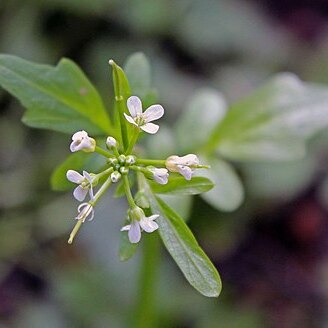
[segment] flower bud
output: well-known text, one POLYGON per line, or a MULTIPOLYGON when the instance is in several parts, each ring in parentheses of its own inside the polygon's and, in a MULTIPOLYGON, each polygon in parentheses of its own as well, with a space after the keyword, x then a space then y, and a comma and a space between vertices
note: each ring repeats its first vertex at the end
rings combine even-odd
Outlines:
POLYGON ((114 138, 110 136, 108 138, 107 136, 106 143, 106 144, 109 149, 114 148, 116 148, 118 143, 117 144, 117 140, 114 138))
POLYGON ((142 208, 150 208, 150 204, 149 201, 144 192, 140 191, 135 195, 135 200, 136 204, 142 208))
POLYGON ((136 160, 135 156, 131 155, 128 155, 125 160, 125 162, 127 165, 131 165, 135 164, 136 160))
POLYGON ((157 168, 150 166, 148 166, 147 169, 151 174, 151 178, 155 180, 157 183, 162 184, 167 184, 169 175, 168 170, 164 168, 157 168))
POLYGON ((122 154, 118 157, 118 159, 119 163, 124 164, 126 159, 126 156, 122 154))
POLYGON ((121 174, 117 171, 113 171, 115 172, 111 173, 111 181, 114 183, 118 182, 120 180, 121 176, 121 174))
POLYGON ((127 175, 129 171, 129 169, 127 167, 123 166, 121 167, 120 167, 119 171, 120 171, 122 175, 127 175))

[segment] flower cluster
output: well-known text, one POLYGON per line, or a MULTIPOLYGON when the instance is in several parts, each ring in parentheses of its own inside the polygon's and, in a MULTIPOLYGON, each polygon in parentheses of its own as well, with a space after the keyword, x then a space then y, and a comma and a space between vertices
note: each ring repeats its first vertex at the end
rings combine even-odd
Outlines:
POLYGON ((131 243, 138 243, 141 238, 141 232, 144 231, 150 233, 160 228, 155 221, 160 215, 156 214, 147 217, 144 211, 141 207, 145 208, 150 206, 136 201, 136 197, 132 197, 128 176, 130 172, 139 173, 159 184, 164 185, 169 182, 169 173, 178 174, 182 175, 186 180, 191 180, 194 170, 198 168, 206 168, 206 165, 200 165, 199 160, 195 154, 189 154, 182 157, 174 155, 162 160, 156 160, 139 158, 133 153, 133 149, 140 133, 143 131, 150 134, 155 134, 159 130, 159 126, 151 122, 161 118, 164 114, 164 110, 162 106, 157 104, 151 106, 143 112, 141 100, 135 96, 131 96, 127 101, 127 108, 130 114, 123 113, 125 118, 134 128, 128 148, 124 149, 114 137, 110 136, 106 139, 106 150, 97 145, 95 139, 91 138, 86 131, 78 131, 72 137, 70 148, 72 152, 80 151, 89 152, 96 152, 106 157, 107 163, 106 168, 102 171, 98 173, 94 173, 83 171, 82 174, 73 170, 68 170, 66 175, 68 180, 78 185, 73 192, 75 199, 82 203, 78 206, 78 215, 74 218, 78 221, 70 236, 69 243, 72 243, 75 236, 82 223, 87 220, 92 220, 94 216, 94 207, 98 201, 111 185, 122 181, 127 200, 130 208, 127 213, 129 224, 124 226, 120 231, 128 231, 128 236, 131 243), (89 196, 89 202, 83 202, 88 194, 89 196), (95 187, 102 182, 96 193, 95 187))

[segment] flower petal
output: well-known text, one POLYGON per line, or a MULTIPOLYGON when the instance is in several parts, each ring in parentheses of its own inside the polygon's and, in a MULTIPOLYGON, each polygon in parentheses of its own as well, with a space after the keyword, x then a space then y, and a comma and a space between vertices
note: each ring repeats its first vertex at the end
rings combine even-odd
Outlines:
POLYGON ((138 243, 140 241, 141 237, 141 231, 140 226, 138 222, 139 221, 133 220, 131 223, 130 229, 128 233, 129 241, 132 243, 138 243))
POLYGON ((184 176, 186 180, 191 180, 192 174, 193 174, 193 170, 189 167, 187 166, 179 165, 178 168, 179 173, 184 176))
POLYGON ((157 104, 149 107, 143 114, 144 120, 145 118, 146 123, 156 120, 160 118, 164 115, 164 109, 161 105, 157 104))
POLYGON ((146 232, 150 233, 158 229, 158 224, 155 222, 154 221, 158 216, 154 218, 151 218, 155 216, 156 215, 149 217, 145 217, 141 219, 139 223, 142 229, 146 232))
POLYGON ((78 172, 74 170, 68 170, 66 174, 67 179, 72 182, 75 183, 80 184, 84 179, 84 177, 78 172))
POLYGON ((142 103, 140 99, 136 96, 132 96, 128 98, 127 102, 127 106, 130 113, 133 118, 137 116, 138 114, 141 115, 142 113, 142 103))
POLYGON ((123 226, 120 230, 121 231, 129 231, 131 227, 131 225, 125 225, 127 226, 123 226))
POLYGON ((136 122, 135 122, 133 118, 125 113, 123 113, 125 117, 128 122, 135 125, 136 126, 138 126, 136 122))
POLYGON ((144 131, 148 133, 153 134, 157 133, 158 129, 159 131, 159 126, 155 124, 151 123, 147 123, 144 125, 140 126, 140 128, 144 131))
POLYGON ((181 162, 185 165, 189 165, 187 166, 193 165, 197 165, 199 164, 199 160, 197 156, 194 154, 190 154, 186 155, 182 157, 181 158, 181 162))
POLYGON ((80 201, 80 202, 84 200, 88 192, 88 189, 84 189, 80 186, 78 186, 74 189, 73 194, 74 198, 79 201, 80 201))

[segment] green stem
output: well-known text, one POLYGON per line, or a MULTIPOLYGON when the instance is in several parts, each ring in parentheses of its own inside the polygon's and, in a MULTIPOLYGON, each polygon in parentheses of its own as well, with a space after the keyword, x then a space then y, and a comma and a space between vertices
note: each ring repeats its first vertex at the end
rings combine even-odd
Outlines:
POLYGON ((138 127, 135 127, 134 130, 134 132, 130 140, 129 145, 125 153, 127 155, 128 155, 132 152, 133 148, 136 143, 138 139, 139 135, 140 132, 138 127))
POLYGON ((123 146, 123 150, 127 148, 128 146, 128 134, 125 119, 123 114, 125 111, 125 103, 121 88, 120 87, 120 77, 118 72, 119 68, 119 66, 112 60, 110 60, 109 63, 112 67, 113 73, 114 91, 115 95, 115 100, 119 114, 119 120, 122 139, 123 146))
POLYGON ((111 167, 97 174, 97 178, 99 179, 104 176, 113 172, 114 169, 111 167))
POLYGON ((107 158, 111 158, 115 157, 114 155, 103 149, 98 146, 96 146, 95 149, 96 152, 106 157, 107 158))
POLYGON ((149 165, 163 166, 165 167, 166 160, 160 160, 144 159, 137 159, 136 162, 136 164, 149 165))
POLYGON ((128 177, 127 175, 123 175, 123 180, 125 192, 127 200, 129 205, 132 209, 136 207, 138 207, 137 206, 134 201, 130 188, 128 177))
MULTIPOLYGON (((89 201, 89 204, 94 207, 98 201, 100 197, 104 194, 111 184, 112 180, 111 182, 110 176, 104 183, 98 191, 93 199, 94 200, 89 201)), ((79 219, 75 225, 70 235, 68 242, 70 244, 72 244, 75 237, 82 225, 84 221, 83 219, 79 219)))
POLYGON ((81 227, 83 222, 82 220, 78 220, 78 221, 75 225, 70 235, 68 242, 70 244, 72 244, 75 236, 78 232, 80 228, 81 227))
POLYGON ((156 232, 151 234, 143 234, 143 254, 141 266, 139 274, 139 278, 138 287, 139 285, 138 297, 136 305, 135 321, 132 327, 141 328, 149 328, 158 327, 156 300, 156 289, 159 271, 160 253, 160 244, 158 235, 156 232))

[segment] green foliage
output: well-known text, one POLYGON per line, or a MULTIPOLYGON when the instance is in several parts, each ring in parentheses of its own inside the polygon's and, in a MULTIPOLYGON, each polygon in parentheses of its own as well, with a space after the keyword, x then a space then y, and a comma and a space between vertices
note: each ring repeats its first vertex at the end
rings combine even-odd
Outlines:
POLYGON ((209 179, 202 177, 193 177, 189 182, 183 177, 170 177, 168 183, 164 185, 161 185, 155 182, 151 181, 149 183, 154 193, 162 194, 183 195, 194 195, 206 192, 214 187, 213 183, 209 179))
POLYGON ((181 217, 176 213, 163 201, 158 197, 153 194, 145 179, 142 179, 143 183, 143 188, 149 199, 153 213, 160 213, 160 216, 157 220, 159 227, 159 232, 165 246, 179 267, 190 284, 203 295, 209 297, 215 297, 219 296, 221 289, 221 281, 217 271, 209 259, 201 248, 190 230, 181 217))
MULTIPOLYGON (((128 238, 128 236, 126 232, 120 232, 120 238, 119 253, 119 257, 121 261, 125 261, 130 259, 135 253, 137 249, 138 244, 136 243, 131 243, 128 238)), ((125 223, 128 224, 128 222, 125 223)))
POLYGON ((195 94, 190 100, 186 108, 180 117, 175 127, 179 146, 184 152, 195 152, 196 149, 201 151, 201 147, 205 145, 214 129, 225 115, 226 111, 226 104, 222 95, 214 89, 203 89, 195 94))
POLYGON ((206 149, 211 152, 217 152, 227 158, 235 160, 268 161, 274 160, 279 161, 296 159, 304 156, 305 152, 304 141, 326 126, 328 122, 328 89, 303 83, 295 75, 285 73, 277 76, 244 99, 232 105, 225 118, 218 125, 211 137, 206 149))
POLYGON ((92 135, 99 135, 113 132, 111 126, 109 118, 106 112, 101 99, 97 91, 76 64, 67 59, 62 59, 56 67, 45 65, 35 64, 11 55, 0 55, 0 85, 9 92, 19 99, 22 105, 28 109, 23 118, 23 122, 32 127, 48 129, 71 134, 76 131, 84 129, 89 131, 92 135))
POLYGON ((203 170, 195 173, 204 176, 213 181, 215 187, 208 192, 201 195, 202 198, 215 208, 219 210, 228 211, 232 211, 241 205, 244 198, 244 191, 243 186, 240 180, 233 167, 227 162, 217 158, 211 157, 207 158, 204 158, 203 161, 210 165, 211 169, 207 170, 203 170))
POLYGON ((69 169, 79 171, 85 170, 89 172, 96 172, 100 170, 106 163, 105 159, 101 157, 94 153, 86 153, 78 152, 72 154, 68 156, 66 160, 59 165, 54 171, 51 176, 51 186, 53 190, 62 191, 71 189, 74 184, 68 181, 66 177, 66 173, 69 169))

